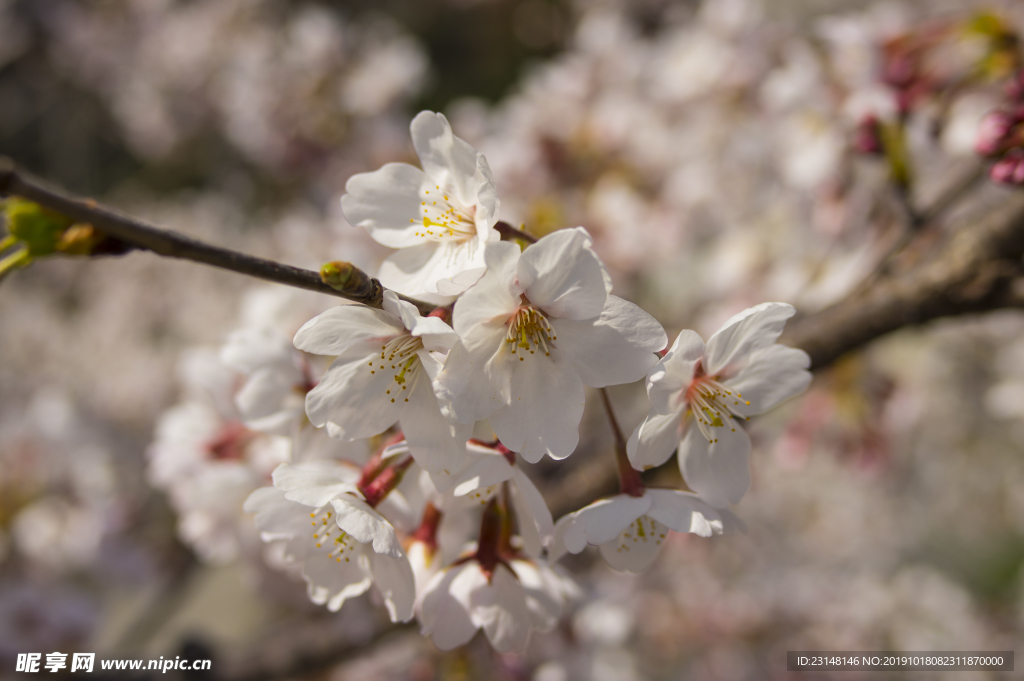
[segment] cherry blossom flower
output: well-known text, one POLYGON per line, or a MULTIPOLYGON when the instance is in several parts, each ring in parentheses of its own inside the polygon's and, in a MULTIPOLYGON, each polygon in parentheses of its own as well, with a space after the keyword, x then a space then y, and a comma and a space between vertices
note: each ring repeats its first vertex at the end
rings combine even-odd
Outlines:
POLYGON ((654 353, 665 346, 667 338, 660 324, 637 306, 610 294, 611 284, 606 269, 591 247, 591 238, 583 227, 555 232, 521 251, 514 243, 500 242, 486 245, 487 273, 454 304, 454 325, 459 336, 434 386, 452 416, 461 423, 471 423, 487 417, 501 443, 533 464, 546 454, 561 460, 571 454, 579 441, 578 427, 584 408, 584 384, 599 387, 638 380, 657 362, 654 353))
POLYGON ((499 652, 520 652, 526 648, 532 630, 549 630, 555 625, 566 602, 577 593, 575 585, 542 561, 516 560, 498 563, 490 569, 476 559, 456 563, 435 575, 421 597, 418 616, 422 634, 430 637, 438 648, 449 651, 470 641, 478 629, 483 629, 492 646, 499 652))
POLYGON ((455 466, 465 455, 465 443, 473 426, 451 425, 443 416, 430 381, 440 372, 441 362, 431 352, 447 352, 456 338, 455 331, 438 317, 422 317, 413 305, 399 299, 393 291, 384 294, 383 311, 359 305, 342 305, 329 310, 306 323, 295 336, 295 346, 310 353, 337 356, 318 385, 307 393, 305 406, 309 420, 318 427, 334 424, 340 436, 350 440, 378 435, 399 421, 413 458, 429 472, 455 466))
POLYGON ((651 407, 646 420, 634 431, 627 445, 630 462, 640 470, 662 465, 678 446, 680 467, 688 486, 714 507, 722 508, 741 499, 750 484, 748 465, 750 440, 740 422, 768 410, 805 390, 812 377, 807 368, 811 360, 804 351, 775 344, 787 319, 796 312, 792 306, 782 303, 764 303, 732 316, 705 344, 697 333, 689 330, 682 331, 666 355, 649 374, 647 384, 651 407))
POLYGON ((613 569, 637 573, 645 571, 656 558, 669 531, 694 534, 705 537, 737 529, 746 530, 741 520, 727 510, 716 510, 692 493, 666 489, 645 489, 641 497, 622 494, 599 500, 560 519, 556 525, 555 538, 549 558, 553 563, 567 553, 579 553, 589 544, 598 546, 602 556, 613 569))
POLYGON ((510 501, 518 521, 519 534, 523 543, 523 550, 530 556, 539 556, 543 546, 548 544, 553 537, 554 525, 550 511, 538 489, 520 467, 515 465, 515 454, 500 445, 495 448, 470 441, 467 445, 467 455, 461 467, 450 474, 444 473, 430 476, 439 490, 450 489, 453 500, 445 505, 446 510, 464 510, 466 504, 459 501, 475 504, 485 505, 499 492, 504 482, 509 482, 510 501))
POLYGON ((284 542, 284 560, 301 565, 301 573, 307 583, 310 600, 318 604, 327 604, 329 610, 337 611, 348 598, 362 594, 373 584, 381 592, 392 621, 407 621, 412 617, 415 592, 413 571, 392 525, 369 504, 357 484, 360 475, 355 469, 333 461, 320 460, 291 465, 283 464, 276 469, 273 476, 274 486, 261 488, 253 492, 245 503, 245 510, 253 514, 265 542, 284 542))
POLYGON ((265 327, 246 327, 232 331, 221 351, 221 360, 227 365, 248 375, 247 380, 235 395, 235 403, 248 426, 257 430, 285 435, 290 435, 305 418, 304 395, 315 385, 308 364, 303 361, 302 354, 295 349, 287 336, 273 329, 265 327))
POLYGON ((364 227, 377 242, 399 250, 382 263, 379 278, 386 287, 433 302, 447 302, 475 281, 483 272, 485 243, 499 240, 499 233, 493 228, 497 218, 499 202, 490 169, 485 158, 467 143, 454 135, 448 122, 442 114, 425 111, 415 117, 410 126, 414 146, 423 166, 422 170, 403 163, 390 163, 373 172, 354 175, 347 182, 342 208, 347 220, 354 225, 364 227))

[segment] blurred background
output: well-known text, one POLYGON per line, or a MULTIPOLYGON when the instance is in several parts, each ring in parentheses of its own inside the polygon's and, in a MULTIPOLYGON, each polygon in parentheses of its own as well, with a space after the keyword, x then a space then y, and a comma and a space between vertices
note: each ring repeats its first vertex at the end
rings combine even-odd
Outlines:
MULTIPOLYGON (((940 0, 868 3, 857 0, 391 0, 334 2, 259 0, 0 0, 0 151, 43 178, 161 225, 231 248, 308 268, 342 258, 373 272, 387 252, 343 220, 338 200, 348 177, 392 161, 416 162, 407 127, 419 109, 443 111, 460 136, 487 155, 499 189, 502 218, 537 234, 580 223, 589 229, 621 295, 652 312, 673 336, 684 327, 708 334, 733 313, 765 300, 787 301, 807 314, 841 298, 870 276, 905 233, 907 204, 923 211, 960 187, 959 199, 890 265, 898 269, 944 241, 959 221, 1019 190, 990 183, 974 150, 981 118, 1006 101, 1005 86, 1020 65, 1024 9, 1017 1, 940 0), (879 142, 892 129, 900 134, 901 158, 879 142)), ((819 373, 809 392, 753 425, 753 487, 737 509, 750 533, 708 540, 675 534, 649 574, 617 575, 588 552, 565 562, 583 593, 553 633, 534 637, 526 656, 497 656, 480 636, 462 651, 441 653, 411 628, 392 629, 369 595, 332 614, 307 602, 304 586, 269 566, 240 503, 257 483, 246 478, 228 496, 169 489, 146 467, 160 414, 205 388, 202 362, 273 295, 259 282, 189 263, 132 253, 120 258, 47 260, 10 275, 0 287, 0 677, 12 675, 17 652, 95 652, 102 657, 210 657, 215 678, 615 680, 784 678, 786 650, 1012 650, 1024 639, 1024 314, 1009 311, 948 320, 888 336, 819 373)), ((608 427, 590 399, 571 468, 612 460, 608 427)), ((631 431, 647 412, 641 383, 611 390, 624 428, 631 431)), ((334 303, 311 294, 285 301, 280 323, 292 329, 334 303)), ((549 492, 573 473, 547 462, 528 471, 549 492)), ((574 508, 549 495, 556 517, 574 508)))

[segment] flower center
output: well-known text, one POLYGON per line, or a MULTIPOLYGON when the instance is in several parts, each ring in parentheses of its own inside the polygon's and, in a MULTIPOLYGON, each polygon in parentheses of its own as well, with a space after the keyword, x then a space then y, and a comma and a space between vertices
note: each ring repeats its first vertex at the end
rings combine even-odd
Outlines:
POLYGON ((620 534, 616 541, 618 545, 615 551, 628 553, 634 544, 641 543, 645 544, 650 541, 654 541, 656 545, 661 545, 666 536, 664 529, 658 527, 657 521, 645 515, 638 518, 620 534))
POLYGON ((685 392, 685 398, 701 432, 712 444, 718 441, 711 429, 729 427, 733 433, 736 429, 731 417, 735 416, 750 420, 738 410, 739 405, 749 406, 750 402, 742 399, 742 394, 734 392, 718 381, 716 377, 704 375, 695 378, 685 392))
POLYGON ((420 220, 410 219, 411 223, 423 226, 415 234, 430 241, 462 244, 474 238, 478 232, 475 219, 476 206, 466 207, 449 194, 443 192, 437 184, 434 190, 424 189, 422 196, 420 220))
MULTIPOLYGON (((368 364, 371 374, 375 374, 379 371, 392 373, 394 383, 389 383, 385 393, 390 396, 390 400, 393 404, 399 395, 406 394, 410 386, 414 387, 421 371, 421 364, 416 352, 424 347, 422 339, 408 334, 403 334, 393 338, 381 347, 381 352, 379 360, 371 360, 368 364)), ((408 396, 404 396, 404 402, 409 402, 408 396)))
POLYGON ((327 548, 329 556, 336 558, 336 562, 349 562, 350 558, 345 553, 351 553, 359 543, 353 540, 332 521, 333 513, 325 510, 326 506, 310 514, 311 524, 315 529, 313 535, 316 548, 327 548))
POLYGON ((550 349, 556 346, 551 342, 557 340, 552 327, 543 314, 531 305, 527 304, 521 306, 509 320, 506 341, 511 347, 511 353, 517 355, 522 362, 527 351, 531 356, 538 350, 544 351, 545 356, 550 356, 550 349))

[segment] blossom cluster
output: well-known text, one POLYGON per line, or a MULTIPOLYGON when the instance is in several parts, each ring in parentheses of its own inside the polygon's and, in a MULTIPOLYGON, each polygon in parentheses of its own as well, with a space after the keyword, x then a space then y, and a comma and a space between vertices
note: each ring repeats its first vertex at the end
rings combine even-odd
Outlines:
MULTIPOLYGON (((855 128, 869 110, 886 127, 904 115, 918 199, 941 196, 946 180, 972 165, 978 122, 987 110, 1010 108, 997 80, 975 78, 1003 56, 956 30, 944 34, 969 50, 921 55, 915 73, 946 71, 922 80, 891 78, 892 43, 940 46, 908 35, 938 36, 931 18, 965 27, 974 8, 999 11, 1008 26, 1024 26, 1021 3, 967 1, 948 13, 937 3, 839 3, 822 13, 799 3, 766 7, 755 0, 714 0, 685 6, 614 1, 573 3, 564 50, 537 63, 498 101, 462 100, 444 106, 456 130, 486 155, 501 193, 500 218, 541 235, 558 226, 585 224, 620 296, 638 303, 668 327, 713 330, 733 312, 766 300, 790 300, 806 313, 851 289, 889 246, 891 216, 878 163, 850 153, 855 128), (913 90, 902 112, 895 96, 913 90)), ((693 534, 666 537, 660 557, 641 579, 623 579, 606 569, 600 556, 619 557, 614 543, 568 562, 588 599, 569 608, 559 630, 536 640, 529 656, 484 656, 482 679, 504 664, 516 678, 660 678, 668 668, 723 678, 743 677, 771 649, 879 648, 934 649, 1019 635, 1019 570, 978 590, 971 574, 1002 563, 997 547, 1022 530, 1020 321, 1002 314, 893 337, 822 372, 810 394, 773 418, 742 420, 760 456, 750 457, 752 484, 739 509, 753 530, 746 540, 705 542, 693 534)), ((202 560, 244 560, 195 574, 229 580, 231 606, 202 616, 210 628, 258 612, 280 617, 280 596, 308 600, 286 575, 302 579, 299 561, 284 559, 281 541, 262 544, 238 501, 272 481, 270 467, 253 458, 252 473, 213 485, 165 484, 175 514, 164 513, 139 480, 138 443, 172 392, 173 359, 183 343, 216 342, 227 335, 244 278, 134 255, 88 265, 56 261, 5 281, 0 299, 2 481, 0 497, 0 653, 91 647, 89 634, 119 628, 126 594, 144 609, 145 589, 173 569, 163 525, 171 518, 202 560), (82 416, 65 426, 53 383, 82 416), (188 516, 222 532, 211 543, 188 516), (249 576, 267 563, 285 572, 262 572, 258 590, 249 576), (97 449, 92 430, 112 436, 97 449)), ((382 248, 341 220, 334 194, 349 174, 401 156, 408 120, 394 106, 351 118, 336 94, 366 47, 392 47, 358 22, 341 21, 342 60, 310 61, 302 40, 320 5, 243 2, 36 4, 0 0, 0 62, 32 44, 33 81, 51 63, 105 113, 83 117, 79 106, 52 106, 58 87, 43 89, 49 130, 85 130, 114 121, 125 135, 101 135, 112 150, 125 141, 147 178, 121 185, 123 164, 94 168, 86 145, 58 144, 60 168, 89 171, 90 183, 64 183, 204 239, 311 268, 333 253, 371 268, 382 248), (192 161, 197 130, 218 149, 241 149, 261 192, 219 165, 211 183, 146 196, 152 177, 169 178, 157 158, 192 161), (257 197, 272 208, 254 214, 247 202, 257 197), (102 179, 110 171, 119 184, 113 197, 102 179)), ((333 616, 290 617, 270 644, 232 642, 254 666, 324 643, 364 641, 374 623, 363 597, 333 616)), ((451 664, 415 637, 399 634, 370 647, 335 673, 406 679, 412 654, 417 668, 451 664)), ((326 458, 351 461, 360 469, 389 436, 346 442, 303 422, 305 386, 286 390, 299 430, 326 458)), ((578 450, 565 465, 514 466, 521 475, 574 479, 606 440, 607 428, 592 428, 600 404, 589 391, 578 450)), ((478 533, 483 507, 478 501, 438 519, 443 564, 453 563, 478 533)), ((612 391, 627 437, 650 410, 645 392, 626 386, 612 391)), ((233 368, 217 413, 271 439, 234 401, 250 374, 233 368)), ((285 350, 302 323, 325 308, 290 300, 298 315, 271 322, 285 350)), ((405 546, 424 519, 403 517, 385 501, 376 507, 405 546)), ((216 458, 201 439, 203 457, 183 480, 251 460, 216 458)), ((412 499, 419 464, 412 463, 389 500, 412 499)), ((2 112, 7 136, 32 117, 19 105, 2 112)), ((183 366, 187 402, 212 399, 183 366)), ((290 376, 321 377, 320 356, 294 353, 311 365, 290 376)), ((305 466, 304 443, 292 441, 289 463, 305 466)), ((7 68, 3 83, 21 80, 26 69, 7 68)), ((202 601, 209 592, 189 589, 182 602, 202 601)), ((883 143, 878 125, 867 142, 883 143)), ((548 562, 562 550, 551 541, 548 562)))
POLYGON ((1024 186, 1024 68, 1013 77, 1006 89, 1007 100, 1003 108, 997 109, 987 114, 981 123, 975 149, 980 156, 995 160, 989 171, 990 178, 997 183, 1011 185, 1024 186))
POLYGON ((386 287, 381 308, 350 304, 330 308, 300 326, 290 344, 279 323, 255 321, 232 333, 213 366, 191 372, 206 388, 206 403, 187 402, 165 415, 151 451, 151 479, 168 488, 181 516, 180 534, 209 559, 228 557, 241 551, 238 495, 243 494, 273 564, 305 580, 310 600, 336 611, 350 598, 374 588, 394 622, 418 618, 423 632, 444 650, 463 645, 481 628, 498 651, 522 650, 532 630, 552 628, 577 589, 555 562, 592 544, 614 569, 641 573, 654 561, 669 531, 707 536, 744 528, 728 506, 741 500, 749 485, 750 444, 743 422, 804 390, 810 379, 807 354, 775 343, 793 307, 769 302, 737 314, 704 344, 696 332, 683 331, 670 348, 663 326, 641 308, 612 294, 611 279, 585 228, 560 229, 544 237, 502 241, 496 228, 500 200, 485 157, 453 133, 444 115, 424 111, 411 122, 412 139, 423 168, 397 163, 350 178, 341 204, 347 219, 396 252, 381 264, 380 279, 386 287), (621 449, 622 491, 554 521, 540 493, 521 464, 565 459, 577 449, 587 387, 602 388, 646 379, 651 412, 621 449), (663 464, 675 450, 688 490, 645 488, 638 471, 663 464))

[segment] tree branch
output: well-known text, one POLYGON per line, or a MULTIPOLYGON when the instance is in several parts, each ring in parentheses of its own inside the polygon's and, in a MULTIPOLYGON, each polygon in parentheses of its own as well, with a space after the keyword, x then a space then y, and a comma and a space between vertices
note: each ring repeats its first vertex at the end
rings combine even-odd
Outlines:
MULTIPOLYGON (((326 284, 318 273, 245 254, 205 243, 193 238, 153 226, 100 205, 94 201, 75 197, 48 186, 19 169, 11 160, 0 157, 0 196, 19 196, 80 222, 89 224, 106 234, 138 248, 148 250, 161 256, 184 259, 286 285, 344 298, 376 308, 381 308, 384 287, 375 287, 372 293, 365 292, 365 287, 336 289, 326 284)), ((435 306, 401 295, 402 299, 412 303, 424 314, 429 313, 435 306)), ((371 278, 360 271, 361 277, 352 277, 353 281, 365 282, 371 278)))
POLYGON ((846 298, 816 313, 794 319, 780 340, 784 344, 803 349, 811 356, 813 368, 825 367, 847 352, 854 350, 883 335, 906 326, 918 325, 938 318, 1022 306, 1024 294, 1020 289, 1024 251, 1024 194, 1015 194, 975 224, 962 226, 939 255, 905 273, 878 278, 869 289, 857 291, 846 298))

